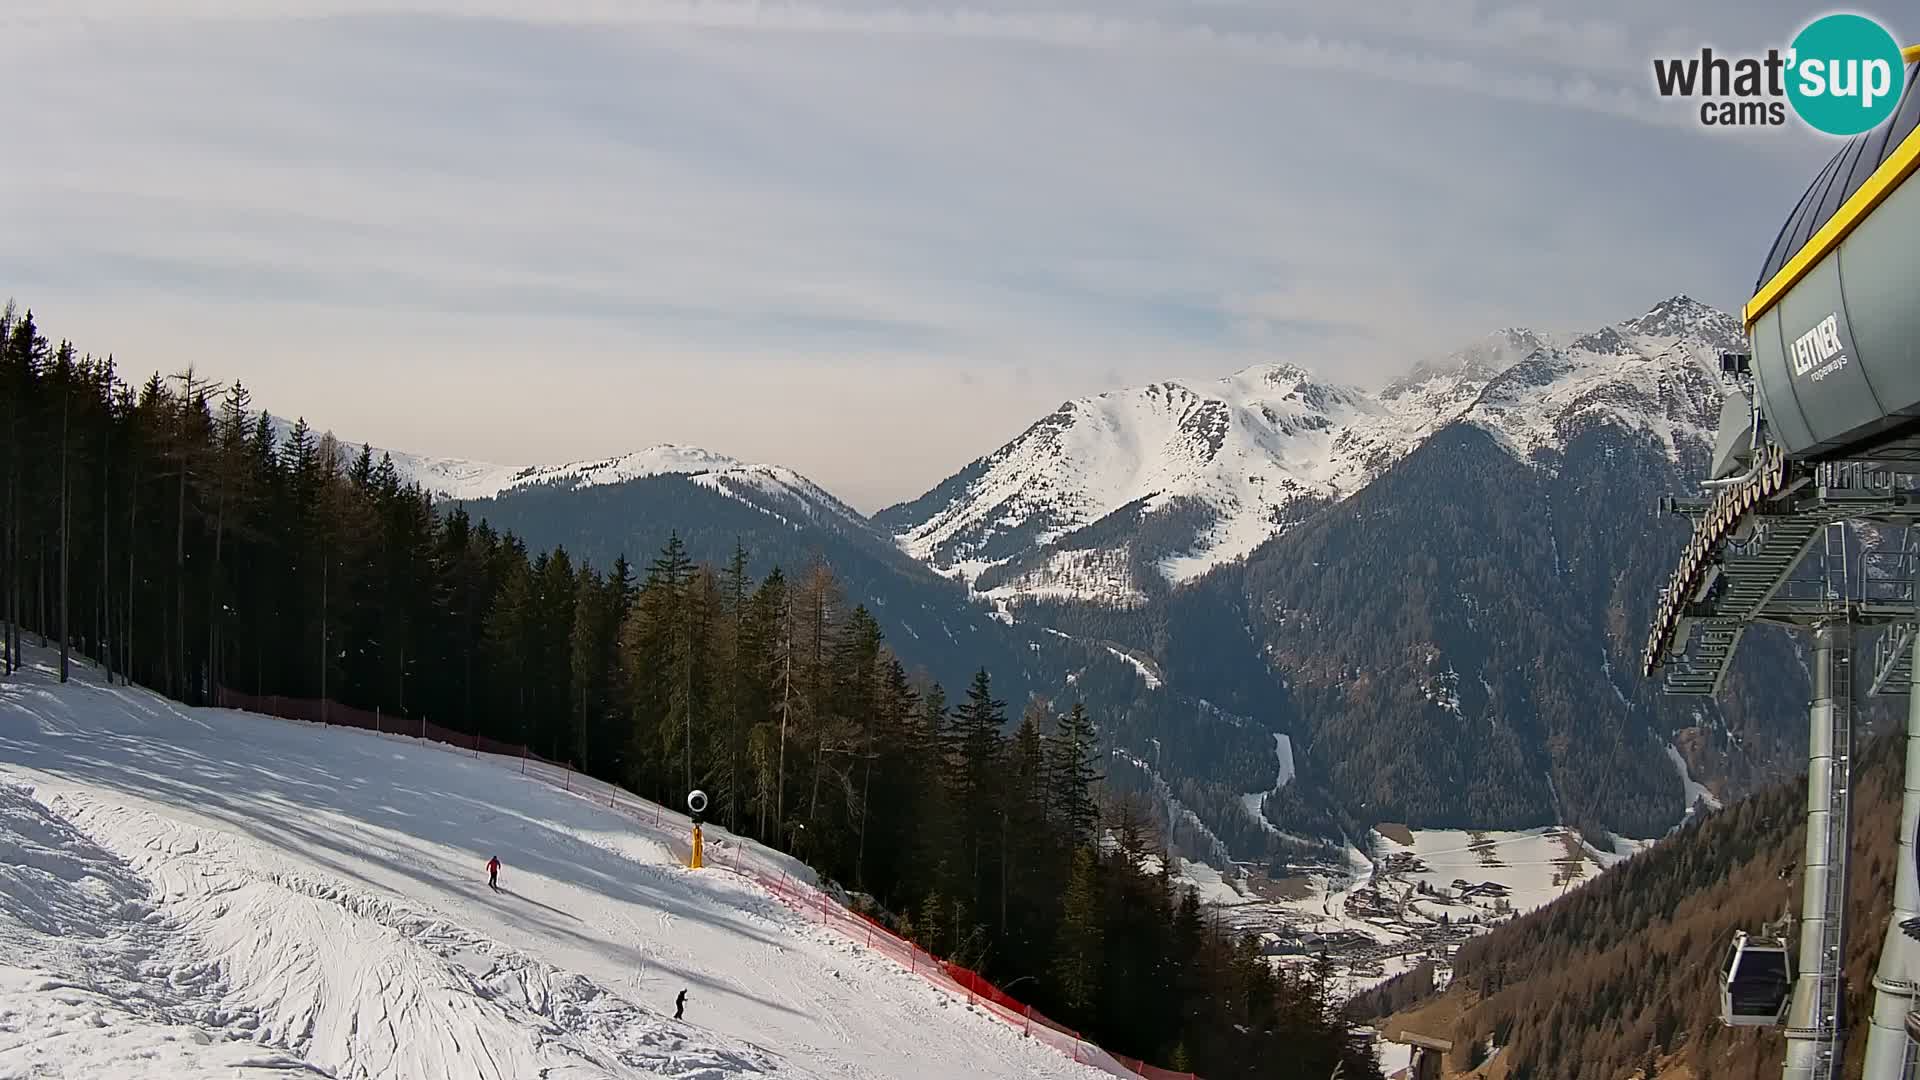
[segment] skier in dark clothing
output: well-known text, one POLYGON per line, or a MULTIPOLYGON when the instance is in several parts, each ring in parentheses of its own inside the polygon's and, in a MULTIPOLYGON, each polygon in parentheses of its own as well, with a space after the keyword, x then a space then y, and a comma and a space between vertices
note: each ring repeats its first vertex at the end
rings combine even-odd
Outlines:
POLYGON ((687 991, 683 989, 678 995, 676 1001, 676 1010, 675 1019, 679 1020, 683 1019, 684 1008, 687 997, 687 991))
POLYGON ((486 868, 489 875, 489 886, 498 891, 497 876, 501 864, 496 855, 490 858, 486 868))

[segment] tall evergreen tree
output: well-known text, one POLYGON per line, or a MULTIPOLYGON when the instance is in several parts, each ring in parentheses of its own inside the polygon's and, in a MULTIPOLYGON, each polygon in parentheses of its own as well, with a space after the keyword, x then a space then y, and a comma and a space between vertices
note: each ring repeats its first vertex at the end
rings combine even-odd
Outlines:
POLYGON ((974 677, 965 701, 954 710, 949 752, 954 844, 960 872, 964 874, 960 895, 966 898, 974 911, 984 910, 994 885, 1003 756, 1004 703, 992 697, 990 675, 982 668, 974 677))
POLYGON ((1100 990, 1102 931, 1099 904, 1098 864, 1093 849, 1083 847, 1076 850, 1064 897, 1059 932, 1060 943, 1054 973, 1063 1002, 1076 1013, 1091 1009, 1100 990))
POLYGON ((1048 770, 1049 816, 1064 828, 1075 844, 1087 844, 1093 841, 1098 822, 1096 788, 1101 778, 1098 768, 1099 754, 1093 721, 1082 703, 1076 702, 1060 721, 1058 731, 1049 745, 1048 770))

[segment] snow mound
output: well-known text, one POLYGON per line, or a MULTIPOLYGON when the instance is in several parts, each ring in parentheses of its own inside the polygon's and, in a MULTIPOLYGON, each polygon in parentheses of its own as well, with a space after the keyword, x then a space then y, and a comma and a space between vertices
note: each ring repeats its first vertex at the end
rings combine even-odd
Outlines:
MULTIPOLYGON (((519 775, 511 764, 412 740, 177 705, 138 690, 101 685, 84 666, 73 684, 58 686, 42 653, 33 667, 0 688, 0 1031, 0 1074, 103 1077, 305 1075, 404 1080, 641 1077, 1084 1077, 1098 1074, 783 906, 761 887, 725 868, 688 872, 660 836, 621 812, 519 775), (487 888, 482 865, 496 853, 504 864, 498 893, 487 888), (674 996, 688 991, 687 1021, 670 1019, 674 996)), ((715 828, 710 852, 737 846, 715 828)))

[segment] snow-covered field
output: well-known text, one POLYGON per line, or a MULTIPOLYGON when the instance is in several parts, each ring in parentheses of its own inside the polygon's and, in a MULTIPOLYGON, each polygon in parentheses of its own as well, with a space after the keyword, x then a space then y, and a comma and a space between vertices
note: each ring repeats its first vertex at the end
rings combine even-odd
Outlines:
POLYGON ((1371 837, 1376 856, 1383 861, 1396 854, 1414 856, 1424 868, 1392 875, 1401 880, 1426 884, 1441 893, 1452 892, 1455 880, 1465 880, 1473 884, 1496 883, 1510 891, 1505 900, 1515 913, 1524 913, 1544 905, 1604 869, 1572 832, 1559 826, 1520 831, 1496 831, 1424 830, 1411 832, 1413 843, 1408 846, 1375 832, 1371 837))
POLYGON ((1220 871, 1210 865, 1176 857, 1177 871, 1172 878, 1180 888, 1191 888, 1195 890, 1201 903, 1218 907, 1232 907, 1253 902, 1252 898, 1243 894, 1226 881, 1220 871))
POLYGON ((1378 1045, 1378 1058, 1383 1072, 1390 1080, 1403 1074, 1411 1066, 1414 1049, 1411 1045, 1382 1040, 1378 1045))
POLYGON ((413 1080, 636 1077, 1084 1077, 1098 1075, 888 961, 795 914, 749 880, 723 869, 687 871, 663 840, 629 817, 519 775, 506 764, 412 741, 217 710, 186 709, 137 689, 102 686, 88 668, 62 688, 42 663, 0 687, 0 1076, 145 1077, 321 1076, 413 1080), (482 865, 495 853, 503 862, 500 893, 488 890, 482 865), (688 991, 686 1021, 672 1020, 674 996, 688 991))

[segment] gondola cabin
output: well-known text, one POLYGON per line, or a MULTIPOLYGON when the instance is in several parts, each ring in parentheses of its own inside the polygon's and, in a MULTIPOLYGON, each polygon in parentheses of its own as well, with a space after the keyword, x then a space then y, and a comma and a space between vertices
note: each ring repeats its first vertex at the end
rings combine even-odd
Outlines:
POLYGON ((1787 945, 1779 939, 1751 937, 1744 932, 1736 932, 1721 979, 1722 1021, 1731 1026, 1775 1026, 1781 1023, 1787 1010, 1792 978, 1787 945))

